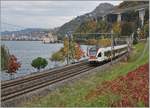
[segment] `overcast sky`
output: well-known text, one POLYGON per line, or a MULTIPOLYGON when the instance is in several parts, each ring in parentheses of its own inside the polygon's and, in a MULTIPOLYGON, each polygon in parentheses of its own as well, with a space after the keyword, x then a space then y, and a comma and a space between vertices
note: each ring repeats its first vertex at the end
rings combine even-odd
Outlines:
POLYGON ((60 26, 69 21, 77 16, 90 12, 96 8, 100 3, 104 3, 105 2, 110 3, 114 5, 117 5, 122 2, 120 1, 1 1, 1 9, 2 31, 5 30, 16 30, 26 28, 52 28, 60 26), (6 25, 6 23, 10 24, 12 25, 6 25), (15 27, 16 24, 19 27, 15 27))

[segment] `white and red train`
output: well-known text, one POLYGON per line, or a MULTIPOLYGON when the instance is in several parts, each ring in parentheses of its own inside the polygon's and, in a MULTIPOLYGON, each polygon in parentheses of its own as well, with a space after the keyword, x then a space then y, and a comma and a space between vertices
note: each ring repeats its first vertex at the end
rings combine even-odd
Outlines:
POLYGON ((112 59, 121 55, 127 52, 128 50, 128 45, 127 44, 123 45, 114 46, 113 51, 113 55, 111 51, 113 50, 112 49, 111 47, 101 48, 99 48, 93 47, 89 49, 89 52, 88 57, 89 55, 88 61, 91 63, 99 63, 104 61, 108 61, 112 59), (114 56, 111 56, 112 55, 114 56))

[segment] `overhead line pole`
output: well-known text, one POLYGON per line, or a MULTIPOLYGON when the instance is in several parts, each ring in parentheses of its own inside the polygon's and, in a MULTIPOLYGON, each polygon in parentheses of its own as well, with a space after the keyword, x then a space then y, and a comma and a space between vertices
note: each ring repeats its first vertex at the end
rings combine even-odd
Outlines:
POLYGON ((111 65, 112 65, 113 53, 114 48, 113 35, 113 29, 111 32, 111 41, 112 39, 111 46, 111 65))

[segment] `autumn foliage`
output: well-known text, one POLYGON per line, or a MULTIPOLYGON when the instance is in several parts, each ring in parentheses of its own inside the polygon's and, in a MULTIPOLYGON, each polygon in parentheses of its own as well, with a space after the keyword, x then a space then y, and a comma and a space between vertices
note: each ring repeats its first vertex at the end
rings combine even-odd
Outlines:
POLYGON ((63 54, 64 57, 67 57, 68 56, 69 48, 69 40, 66 36, 64 39, 64 41, 63 54))
POLYGON ((85 54, 81 49, 79 44, 76 44, 75 49, 75 58, 76 60, 80 60, 82 56, 83 57, 85 54))
POLYGON ((121 23, 118 22, 113 24, 113 28, 112 28, 114 33, 118 36, 121 34, 121 23))
POLYGON ((101 96, 107 94, 109 92, 111 92, 116 95, 120 97, 121 98, 117 101, 113 102, 113 101, 109 103, 111 105, 109 106, 118 107, 135 107, 140 103, 141 105, 141 102, 143 106, 149 106, 149 72, 149 64, 144 64, 146 65, 141 66, 135 70, 130 72, 125 76, 121 76, 118 78, 114 80, 110 81, 106 81, 102 83, 103 84, 97 86, 96 90, 92 90, 86 97, 86 99, 90 100, 95 97, 101 96))
POLYGON ((16 57, 14 55, 10 55, 8 62, 7 71, 8 69, 7 73, 11 74, 16 73, 16 72, 21 66, 20 62, 18 62, 16 57))
POLYGON ((75 33, 88 33, 103 32, 108 32, 109 30, 109 26, 107 22, 106 21, 98 20, 97 21, 93 20, 88 20, 90 21, 87 21, 83 23, 76 29, 75 33))
POLYGON ((96 45, 97 44, 97 40, 95 39, 88 39, 87 42, 88 45, 96 45))
POLYGON ((102 47, 106 47, 111 46, 111 39, 107 38, 103 38, 101 39, 97 39, 99 40, 93 39, 91 39, 87 40, 87 44, 90 45, 98 45, 102 47))
POLYGON ((50 59, 50 60, 55 61, 65 61, 66 59, 68 65, 68 60, 71 61, 75 61, 75 60, 79 61, 81 58, 85 56, 85 54, 83 50, 81 49, 80 45, 75 42, 76 41, 70 40, 66 37, 64 39, 64 46, 57 52, 53 53, 50 59))
POLYGON ((99 39, 98 41, 98 45, 103 46, 101 47, 106 47, 111 46, 111 39, 105 39, 107 38, 103 39, 99 39))

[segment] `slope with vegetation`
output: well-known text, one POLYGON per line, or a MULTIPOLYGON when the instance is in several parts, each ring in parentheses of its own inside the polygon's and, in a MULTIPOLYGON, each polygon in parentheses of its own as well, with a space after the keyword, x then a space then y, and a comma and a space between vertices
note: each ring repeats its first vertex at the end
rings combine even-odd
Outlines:
POLYGON ((121 5, 117 6, 117 8, 122 9, 130 7, 132 7, 140 5, 148 4, 150 2, 148 1, 131 1, 133 2, 129 1, 125 1, 121 3, 119 4, 121 5))
POLYGON ((79 16, 78 16, 70 21, 61 26, 57 32, 57 35, 61 37, 64 37, 67 32, 70 31, 75 31, 81 24, 97 17, 97 18, 104 15, 105 14, 109 11, 113 9, 111 8, 115 7, 111 4, 107 3, 103 3, 101 4, 95 8, 92 12, 79 16))
POLYGON ((58 62, 62 61, 62 62, 66 61, 68 65, 70 61, 71 63, 72 61, 72 63, 76 61, 78 61, 83 57, 84 57, 85 54, 84 53, 79 44, 78 44, 72 40, 68 39, 66 36, 64 39, 64 46, 58 51, 54 53, 53 54, 50 59, 51 60, 56 62, 54 63, 58 62))
MULTIPOLYGON (((42 97, 37 97, 33 99, 29 102, 24 104, 23 106, 38 106, 42 107, 55 106, 63 107, 70 106, 68 107, 75 106, 80 106, 85 107, 90 106, 94 107, 95 106, 106 106, 106 107, 115 105, 117 106, 121 106, 116 104, 111 104, 119 101, 120 100, 121 102, 120 94, 119 96, 114 93, 113 93, 108 89, 102 91, 106 92, 106 94, 96 95, 95 98, 89 99, 87 99, 87 97, 91 92, 92 91, 97 90, 99 86, 104 84, 105 87, 105 82, 110 82, 119 81, 118 77, 119 78, 121 78, 125 79, 127 75, 131 74, 129 72, 134 70, 138 68, 141 65, 148 63, 149 54, 148 47, 148 42, 143 42, 137 44, 133 46, 133 50, 128 61, 122 61, 116 64, 115 64, 108 69, 98 72, 94 74, 91 74, 77 81, 73 84, 67 84, 60 88, 58 88, 50 93, 45 97, 41 98, 42 97)), ((136 83, 140 83, 136 86, 141 95, 137 95, 135 94, 138 98, 133 99, 129 97, 129 102, 133 103, 135 104, 129 105, 127 103, 127 106, 148 106, 145 102, 149 101, 147 99, 148 94, 148 93, 143 91, 146 91, 147 91, 147 88, 144 88, 138 87, 141 86, 140 84, 143 84, 143 80, 147 80, 148 79, 144 79, 140 81, 142 82, 136 81, 138 82, 131 81, 127 82, 123 80, 124 82, 124 87, 128 86, 125 84, 130 83, 130 85, 133 85, 136 83), (143 93, 144 98, 139 99, 139 98, 143 93), (136 103, 136 99, 140 100, 136 103), (144 102, 143 99, 146 99, 144 102)), ((146 72, 144 67, 144 70, 139 73, 134 73, 139 77, 134 77, 134 78, 141 79, 144 75, 148 74, 146 69, 146 72)), ((120 88, 118 89, 123 92, 129 92, 130 89, 120 88)), ((132 89, 131 90, 131 92, 135 92, 132 89)), ((146 87, 148 86, 146 82, 146 87)), ((133 86, 130 87, 132 88, 133 86)))
MULTIPOLYGON (((115 11, 114 12, 120 9, 130 8, 136 6, 147 4, 149 4, 149 2, 147 1, 123 1, 123 2, 118 5, 119 6, 114 6, 111 4, 107 3, 103 3, 98 6, 91 12, 77 17, 66 23, 60 27, 59 28, 57 32, 57 35, 61 37, 64 37, 67 32, 69 31, 73 31, 73 32, 77 31, 78 28, 83 25, 87 22, 90 23, 88 22, 94 19, 101 20, 100 16, 101 18, 102 16, 107 14, 111 11, 115 11)), ((148 17, 150 16, 147 14, 145 14, 146 18, 146 19, 150 19, 148 17)), ((131 16, 135 17, 134 16, 135 14, 132 11, 131 16)), ((150 12, 145 12, 148 13, 150 12)))

